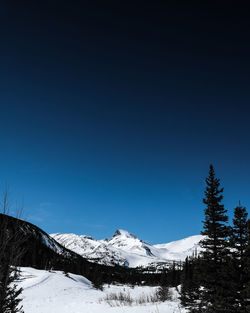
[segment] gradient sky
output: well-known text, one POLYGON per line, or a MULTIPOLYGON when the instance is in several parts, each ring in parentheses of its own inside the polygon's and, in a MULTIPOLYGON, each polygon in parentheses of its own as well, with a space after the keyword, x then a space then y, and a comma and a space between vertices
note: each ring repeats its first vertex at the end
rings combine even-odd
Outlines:
POLYGON ((183 3, 174 1, 164 5, 160 3, 148 1, 128 3, 123 7, 119 4, 100 4, 84 1, 74 3, 59 1, 8 1, 1 3, 0 96, 0 182, 3 187, 8 182, 12 204, 24 202, 26 219, 49 232, 71 232, 91 235, 97 238, 110 237, 118 227, 124 229, 151 243, 166 242, 199 233, 202 228, 203 208, 202 200, 209 164, 213 162, 217 174, 225 188, 224 201, 230 215, 240 199, 244 206, 250 207, 250 83, 249 75, 250 65, 249 17, 245 8, 221 7, 191 6, 190 2, 183 3))

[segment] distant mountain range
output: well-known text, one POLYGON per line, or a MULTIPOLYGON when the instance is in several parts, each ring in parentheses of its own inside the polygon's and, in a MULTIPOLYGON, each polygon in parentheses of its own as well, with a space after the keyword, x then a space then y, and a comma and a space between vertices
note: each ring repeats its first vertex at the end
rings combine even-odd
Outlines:
POLYGON ((2 214, 0 214, 0 226, 6 224, 10 234, 17 232, 19 237, 23 238, 21 243, 24 253, 18 263, 18 265, 32 267, 40 269, 55 269, 82 275, 93 281, 111 282, 136 283, 142 281, 147 282, 147 284, 156 284, 159 280, 158 274, 160 275, 162 268, 168 268, 174 262, 185 261, 186 256, 190 256, 201 251, 199 243, 203 237, 199 235, 189 237, 176 241, 164 244, 151 245, 138 238, 134 235, 124 230, 117 230, 110 239, 96 240, 89 236, 70 234, 55 234, 49 235, 37 226, 25 221, 2 214))
MULTIPOLYGON (((104 283, 139 284, 151 285, 153 286, 159 284, 161 273, 157 271, 147 271, 147 269, 134 268, 130 268, 126 266, 110 266, 90 261, 77 253, 65 247, 58 242, 37 226, 28 222, 0 213, 0 226, 4 226, 8 231, 10 240, 8 243, 9 246, 20 238, 20 250, 23 252, 18 259, 16 265, 26 267, 30 267, 38 269, 54 270, 58 270, 75 274, 82 275, 92 281, 95 286, 99 286, 104 283)), ((3 244, 0 237, 0 246, 3 244)))
POLYGON ((118 229, 110 239, 97 240, 89 236, 72 234, 62 234, 58 233, 49 235, 63 246, 75 252, 92 262, 111 266, 118 265, 134 268, 137 267, 156 267, 167 266, 175 261, 184 261, 187 256, 190 256, 195 253, 199 253, 201 249, 199 243, 203 236, 199 235, 192 236, 176 241, 164 244, 151 245, 141 240, 127 231, 118 229))

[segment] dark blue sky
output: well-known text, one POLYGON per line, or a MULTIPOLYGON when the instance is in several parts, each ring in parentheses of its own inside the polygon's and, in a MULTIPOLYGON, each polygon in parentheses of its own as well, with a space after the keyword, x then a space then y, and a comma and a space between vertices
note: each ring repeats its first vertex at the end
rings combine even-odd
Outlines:
POLYGON ((24 202, 26 218, 49 232, 72 232, 91 235, 98 238, 111 236, 116 228, 123 228, 152 243, 164 242, 199 233, 202 227, 204 179, 207 175, 209 164, 213 163, 225 189, 224 202, 230 213, 239 200, 248 207, 250 203, 250 156, 249 57, 250 53, 249 34, 249 20, 245 10, 231 7, 229 2, 227 8, 195 6, 189 4, 137 2, 130 6, 112 5, 94 5, 86 1, 74 4, 52 1, 46 2, 12 1, 2 5, 1 13, 0 106, 0 180, 3 186, 7 180, 13 201, 24 202))

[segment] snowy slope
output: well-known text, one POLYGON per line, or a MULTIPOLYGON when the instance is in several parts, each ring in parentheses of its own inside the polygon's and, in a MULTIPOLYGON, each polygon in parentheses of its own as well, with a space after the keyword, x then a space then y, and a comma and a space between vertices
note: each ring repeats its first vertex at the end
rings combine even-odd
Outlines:
POLYGON ((192 255, 195 251, 200 252, 199 242, 203 237, 200 235, 192 236, 184 239, 164 244, 151 245, 141 240, 134 235, 124 230, 117 230, 111 238, 102 240, 96 240, 89 236, 70 234, 51 234, 51 236, 62 245, 71 250, 94 262, 97 262, 102 264, 111 265, 117 264, 130 267, 147 266, 159 263, 168 263, 174 261, 184 261, 186 257, 192 255))
POLYGON ((162 257, 171 259, 175 259, 184 260, 187 256, 191 256, 194 253, 200 253, 201 251, 201 247, 199 246, 199 242, 205 237, 201 235, 195 235, 183 239, 164 244, 157 244, 153 246, 160 251, 162 257))
POLYGON ((17 284, 23 288, 22 299, 22 303, 25 313, 113 313, 153 313, 157 312, 162 313, 171 313, 175 312, 184 313, 185 309, 179 309, 179 301, 173 289, 174 301, 161 303, 150 303, 142 305, 133 304, 132 306, 118 306, 112 307, 104 300, 107 294, 123 292, 129 293, 133 299, 138 299, 142 296, 154 294, 156 287, 140 287, 136 286, 133 288, 126 286, 105 286, 103 291, 94 289, 90 281, 83 277, 78 275, 69 274, 67 278, 63 273, 58 271, 52 272, 30 268, 21 268, 22 272, 21 281, 17 284))

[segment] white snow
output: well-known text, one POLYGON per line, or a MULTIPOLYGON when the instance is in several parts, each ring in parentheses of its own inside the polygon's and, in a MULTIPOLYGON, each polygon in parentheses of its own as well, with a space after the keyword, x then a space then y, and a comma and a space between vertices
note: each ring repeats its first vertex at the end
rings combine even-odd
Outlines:
POLYGON ((61 271, 50 272, 29 268, 21 268, 22 273, 20 281, 18 285, 23 287, 22 299, 22 303, 25 313, 175 313, 183 313, 186 311, 180 308, 177 296, 177 292, 173 290, 174 296, 174 301, 161 303, 153 303, 141 305, 123 306, 119 306, 111 307, 107 302, 103 300, 110 293, 128 292, 134 300, 143 295, 149 295, 154 293, 156 287, 143 287, 135 286, 134 288, 127 286, 105 286, 104 291, 94 289, 90 281, 83 277, 78 275, 70 274, 68 278, 61 271))
POLYGON ((170 261, 184 261, 187 256, 191 256, 196 251, 199 253, 201 249, 198 242, 204 237, 200 235, 192 236, 176 241, 164 244, 151 245, 141 240, 134 235, 124 230, 117 230, 111 239, 97 240, 91 237, 83 235, 80 236, 75 234, 50 234, 54 239, 67 248, 75 252, 92 261, 108 265, 118 264, 131 267, 146 266, 151 264, 164 263, 164 262, 169 264, 170 261))

